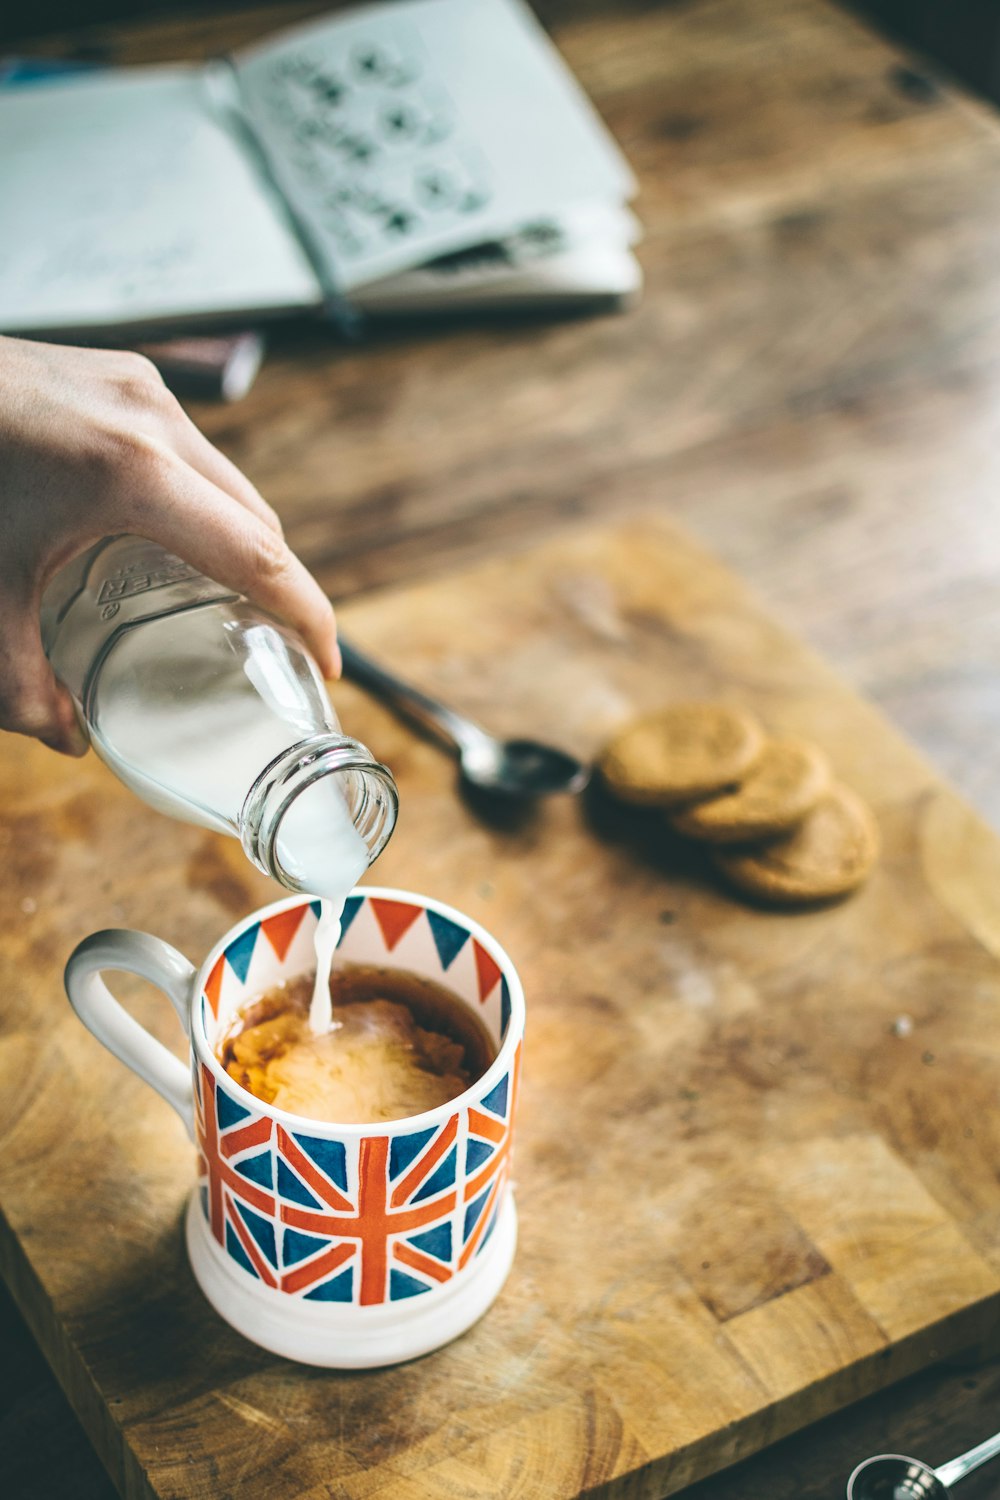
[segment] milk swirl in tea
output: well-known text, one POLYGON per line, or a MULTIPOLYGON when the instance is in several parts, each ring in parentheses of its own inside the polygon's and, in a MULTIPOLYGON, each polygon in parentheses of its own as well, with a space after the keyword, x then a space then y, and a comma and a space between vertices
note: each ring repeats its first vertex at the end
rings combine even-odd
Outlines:
POLYGON ((488 1069, 497 1052, 482 1022, 458 997, 444 987, 406 971, 350 963, 331 974, 331 1026, 316 1032, 310 1020, 312 981, 305 976, 276 987, 244 1007, 218 1048, 219 1060, 236 1082, 265 1102, 293 1114, 334 1123, 373 1123, 416 1115, 455 1098, 488 1069))

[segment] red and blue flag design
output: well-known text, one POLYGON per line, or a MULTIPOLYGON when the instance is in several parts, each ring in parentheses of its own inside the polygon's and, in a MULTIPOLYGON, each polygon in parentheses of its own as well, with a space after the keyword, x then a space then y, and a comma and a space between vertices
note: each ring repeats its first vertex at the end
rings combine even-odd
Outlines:
POLYGON ((464 1208, 458 1266, 461 1270, 485 1245, 495 1225, 505 1186, 509 1178, 512 1134, 511 1129, 516 1103, 521 1051, 520 1046, 515 1056, 513 1069, 480 1100, 468 1109, 468 1130, 463 1198, 464 1208))
POLYGON ((420 1295, 451 1279, 456 1269, 453 1223, 457 1201, 458 1115, 437 1127, 388 1137, 376 1134, 362 1138, 350 1167, 344 1143, 277 1128, 277 1188, 282 1235, 281 1289, 316 1300, 377 1304, 420 1295))
POLYGON ((276 1210, 270 1143, 274 1124, 267 1116, 255 1116, 231 1097, 202 1062, 196 1069, 196 1121, 200 1155, 200 1187, 204 1213, 215 1239, 243 1268, 269 1286, 278 1286, 277 1250, 273 1220, 276 1210))

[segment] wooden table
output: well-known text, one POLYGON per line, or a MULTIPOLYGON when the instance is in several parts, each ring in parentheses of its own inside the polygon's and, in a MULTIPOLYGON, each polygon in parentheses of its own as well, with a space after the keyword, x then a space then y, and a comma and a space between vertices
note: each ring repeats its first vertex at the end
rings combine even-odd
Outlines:
MULTIPOLYGON (((691 0, 671 5, 555 0, 541 7, 566 55, 626 150, 640 178, 647 296, 627 317, 379 333, 359 348, 341 348, 320 330, 281 330, 256 388, 239 407, 195 410, 208 435, 245 468, 282 513, 292 542, 336 597, 441 570, 583 517, 654 509, 686 523, 917 740, 994 823, 1000 825, 1000 780, 993 751, 1000 710, 994 677, 1000 651, 1000 460, 994 413, 1000 393, 1000 277, 995 246, 1000 210, 1000 137, 993 112, 916 70, 848 15, 819 0, 691 0)), ((1000 1364, 929 1372, 697 1488, 698 1500, 813 1500, 838 1494, 856 1457, 889 1447, 941 1461, 997 1426, 1000 1364)), ((107 1480, 9 1303, 0 1312, 0 1467, 16 1497, 111 1497, 107 1480)), ((314 6, 164 21, 48 42, 37 50, 64 52, 96 43, 124 62, 201 55, 266 32, 314 6)), ((967 1481, 966 1500, 994 1492, 988 1475, 967 1481)))

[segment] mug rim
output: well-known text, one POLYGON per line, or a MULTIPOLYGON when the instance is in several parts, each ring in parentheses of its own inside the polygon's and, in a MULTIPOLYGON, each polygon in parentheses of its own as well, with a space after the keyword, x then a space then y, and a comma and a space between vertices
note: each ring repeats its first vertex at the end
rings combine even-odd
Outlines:
POLYGON ((212 968, 228 946, 248 927, 278 913, 314 903, 318 898, 304 893, 290 896, 258 908, 231 926, 210 950, 192 978, 189 1006, 189 1040, 194 1057, 209 1069, 217 1082, 234 1091, 237 1099, 257 1114, 263 1113, 290 1130, 308 1128, 309 1134, 335 1135, 339 1138, 358 1138, 376 1131, 391 1133, 432 1127, 477 1101, 474 1097, 498 1084, 506 1074, 522 1036, 525 1013, 524 991, 515 965, 501 944, 478 922, 456 908, 433 897, 394 887, 366 885, 354 887, 349 894, 388 900, 401 900, 458 922, 496 961, 509 990, 510 1010, 507 1032, 490 1067, 452 1099, 420 1113, 380 1121, 340 1123, 289 1112, 266 1102, 243 1087, 223 1067, 209 1044, 200 1003, 212 968))

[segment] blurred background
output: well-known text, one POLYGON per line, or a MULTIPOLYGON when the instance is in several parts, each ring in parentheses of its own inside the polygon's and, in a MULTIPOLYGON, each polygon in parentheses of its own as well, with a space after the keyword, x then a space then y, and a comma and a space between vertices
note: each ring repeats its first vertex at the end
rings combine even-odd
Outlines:
MULTIPOLYGON (((853 7, 893 38, 941 63, 965 83, 994 100, 1000 100, 1000 0, 853 0, 853 7)), ((45 0, 31 5, 15 0, 0 20, 0 37, 9 43, 55 30, 189 11, 246 9, 228 0, 207 7, 194 0, 177 0, 169 5, 157 0, 45 0)), ((538 7, 544 14, 561 13, 576 16, 592 8, 587 0, 561 0, 538 7)), ((626 0, 621 9, 636 8, 635 0, 626 0)))

